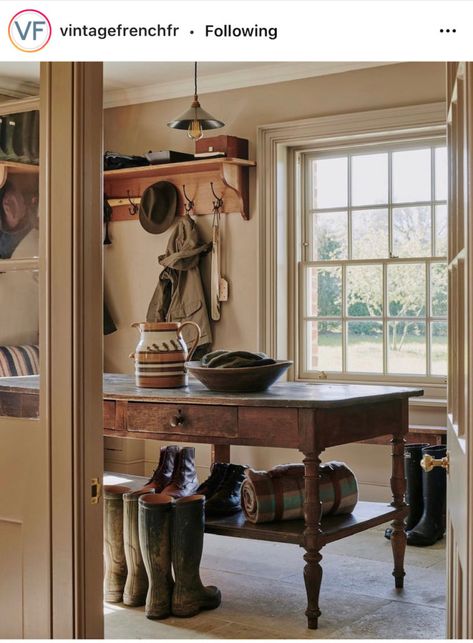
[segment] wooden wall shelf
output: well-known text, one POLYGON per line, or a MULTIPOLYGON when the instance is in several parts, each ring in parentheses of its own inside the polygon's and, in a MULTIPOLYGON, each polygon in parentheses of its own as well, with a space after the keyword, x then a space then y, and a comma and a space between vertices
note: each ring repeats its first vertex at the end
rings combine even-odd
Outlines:
POLYGON ((177 215, 185 214, 184 205, 183 184, 190 199, 195 202, 195 215, 212 214, 214 198, 209 184, 213 182, 214 191, 223 198, 223 213, 240 213, 244 219, 249 219, 249 168, 256 165, 254 161, 230 158, 219 158, 139 167, 104 171, 104 192, 110 200, 121 199, 123 203, 113 207, 112 221, 138 220, 138 214, 131 214, 127 201, 128 195, 135 203, 149 185, 161 180, 169 181, 177 187, 179 193, 177 215))
POLYGON ((39 174, 39 165, 28 164, 11 161, 0 160, 0 188, 2 188, 5 184, 9 175, 13 175, 26 174, 30 175, 39 174))

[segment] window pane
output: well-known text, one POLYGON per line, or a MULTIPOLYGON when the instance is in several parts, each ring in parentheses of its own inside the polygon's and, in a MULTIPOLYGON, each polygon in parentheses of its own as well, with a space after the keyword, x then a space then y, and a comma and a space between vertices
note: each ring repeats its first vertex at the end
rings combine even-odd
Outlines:
POLYGON ((448 279, 447 264, 431 264, 431 283, 430 287, 431 297, 431 310, 433 316, 447 316, 447 303, 448 279))
POLYGON ((426 375, 426 331, 424 322, 393 321, 388 323, 388 372, 400 374, 413 374, 426 375))
POLYGON ((347 194, 348 194, 347 184, 348 176, 348 157, 332 158, 320 159, 312 161, 313 195, 313 208, 319 208, 346 207, 348 200, 347 194))
POLYGON ((388 310, 390 316, 403 317, 419 317, 425 315, 425 298, 426 294, 425 267, 423 264, 396 264, 387 266, 388 298, 388 310))
POLYGON ((442 200, 447 200, 448 179, 447 158, 447 151, 446 147, 441 147, 435 149, 435 198, 437 201, 442 200))
POLYGON ((383 371, 383 331, 381 322, 361 321, 348 322, 347 351, 347 370, 353 372, 365 372, 378 373, 383 371))
POLYGON ((309 322, 308 327, 308 362, 310 370, 342 371, 342 328, 341 323, 335 322, 309 322))
POLYGON ((392 155, 392 180, 393 202, 401 203, 427 201, 431 200, 431 154, 430 147, 426 149, 410 150, 395 152, 392 155))
POLYGON ((308 316, 341 316, 342 310, 342 288, 341 267, 335 267, 333 268, 308 268, 308 275, 307 283, 308 291, 307 296, 308 306, 308 316))
POLYGON ((432 375, 447 375, 448 365, 447 340, 447 322, 432 322, 431 327, 431 371, 432 375))
POLYGON ((360 317, 369 316, 381 316, 383 309, 382 301, 383 299, 383 286, 382 282, 383 274, 382 266, 372 265, 361 266, 349 266, 347 269, 347 314, 350 316, 360 317))
POLYGON ((363 205, 387 204, 388 200, 388 154, 375 154, 355 156, 352 157, 352 174, 351 178, 352 190, 352 205, 356 206, 363 205))
POLYGON ((410 207, 408 208, 397 208, 393 209, 392 219, 393 223, 393 254, 397 257, 410 257, 431 256, 431 207, 410 207))
POLYGON ((348 235, 347 212, 314 213, 313 220, 313 236, 314 260, 322 260, 347 259, 347 243, 348 235))
POLYGON ((435 256, 447 256, 448 230, 447 205, 435 206, 435 256))
POLYGON ((357 259, 388 258, 389 253, 388 211, 385 209, 375 210, 352 211, 352 258, 357 259))

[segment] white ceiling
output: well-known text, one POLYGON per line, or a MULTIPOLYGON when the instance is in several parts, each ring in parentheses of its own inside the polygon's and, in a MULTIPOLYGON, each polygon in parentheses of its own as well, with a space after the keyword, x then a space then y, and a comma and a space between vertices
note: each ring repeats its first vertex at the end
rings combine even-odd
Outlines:
MULTIPOLYGON (((193 62, 104 62, 104 101, 106 107, 152 101, 191 95, 193 91, 193 62)), ((376 62, 252 62, 201 62, 199 66, 199 94, 263 84, 267 84, 323 75, 388 64, 376 62)), ((34 62, 0 62, 0 94, 15 97, 19 97, 38 94, 39 64, 34 62)))

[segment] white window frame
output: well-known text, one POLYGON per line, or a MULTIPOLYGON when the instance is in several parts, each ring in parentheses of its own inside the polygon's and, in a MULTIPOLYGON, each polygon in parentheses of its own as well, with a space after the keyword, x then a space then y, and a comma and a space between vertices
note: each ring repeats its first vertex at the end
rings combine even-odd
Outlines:
MULTIPOLYGON (((445 104, 440 102, 428 104, 328 116, 259 126, 257 134, 257 190, 258 242, 260 253, 258 268, 258 342, 260 349, 281 359, 288 358, 295 362, 287 377, 292 380, 300 380, 298 358, 299 351, 295 315, 299 302, 297 287, 298 280, 296 267, 300 259, 300 235, 297 223, 301 208, 295 187, 299 178, 298 154, 307 150, 354 146, 358 143, 400 141, 410 137, 414 140, 444 137, 446 129, 445 104)), ((424 386, 426 397, 443 399, 446 395, 444 382, 424 386)), ((412 377, 405 377, 403 385, 415 384, 412 377)))
POLYGON ((309 150, 297 153, 297 161, 300 165, 299 180, 295 188, 301 191, 301 204, 299 222, 301 229, 301 243, 298 286, 299 302, 296 324, 297 323, 299 352, 297 357, 298 369, 298 379, 307 380, 326 379, 327 372, 305 368, 308 347, 306 327, 306 321, 334 321, 342 324, 342 362, 345 367, 347 363, 347 348, 346 325, 350 322, 376 321, 383 325, 383 373, 336 371, 327 374, 331 381, 392 382, 403 384, 407 379, 414 384, 446 384, 446 375, 430 375, 430 353, 431 347, 430 324, 435 321, 446 322, 446 316, 440 317, 431 314, 429 280, 427 273, 435 263, 447 264, 447 256, 438 255, 402 258, 392 256, 393 231, 392 226, 392 210, 398 207, 428 206, 432 208, 431 244, 433 249, 435 241, 435 206, 447 204, 446 199, 435 200, 434 150, 432 154, 431 189, 431 200, 422 202, 397 203, 391 202, 390 185, 388 203, 377 206, 368 204, 352 207, 350 195, 352 189, 349 171, 347 179, 348 206, 319 210, 325 212, 347 210, 348 218, 347 259, 323 260, 313 260, 310 255, 310 245, 313 238, 312 215, 318 210, 311 207, 310 196, 313 187, 310 176, 310 162, 315 159, 375 153, 400 151, 428 147, 433 149, 446 146, 445 137, 437 137, 427 140, 423 138, 417 141, 409 137, 409 141, 401 140, 387 143, 383 142, 370 145, 343 146, 328 150, 309 150), (393 318, 387 315, 387 265, 412 264, 423 264, 426 272, 426 314, 420 321, 426 323, 426 374, 400 374, 387 372, 388 356, 388 334, 387 330, 389 321, 412 321, 412 318, 393 318), (346 267, 354 265, 382 265, 383 281, 383 315, 376 317, 349 317, 346 308, 346 267), (389 258, 363 259, 351 259, 350 213, 367 209, 382 209, 388 211, 389 258), (342 317, 324 317, 316 318, 307 314, 307 300, 306 267, 342 267, 342 317))

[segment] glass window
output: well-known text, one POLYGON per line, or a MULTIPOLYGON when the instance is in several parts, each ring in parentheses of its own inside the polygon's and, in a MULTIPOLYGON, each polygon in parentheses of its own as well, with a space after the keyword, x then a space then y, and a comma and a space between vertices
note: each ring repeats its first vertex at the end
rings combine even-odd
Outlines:
POLYGON ((349 149, 335 156, 308 154, 305 158, 306 183, 313 191, 305 201, 309 205, 304 214, 302 239, 307 250, 302 263, 304 284, 302 291, 304 316, 301 322, 302 372, 310 378, 312 371, 323 370, 338 375, 365 374, 387 379, 397 376, 445 378, 447 364, 447 204, 447 180, 446 147, 435 142, 430 145, 421 140, 417 146, 409 142, 409 148, 394 144, 363 149, 349 149))

